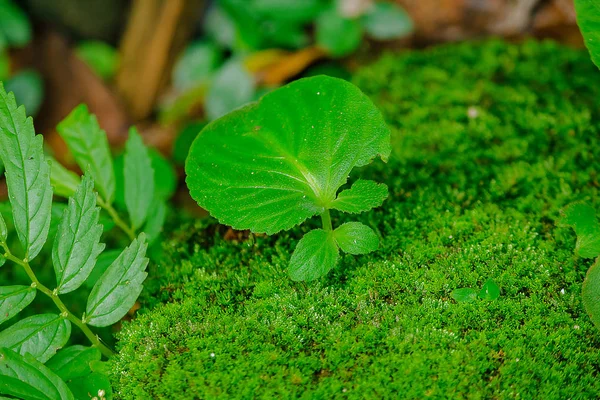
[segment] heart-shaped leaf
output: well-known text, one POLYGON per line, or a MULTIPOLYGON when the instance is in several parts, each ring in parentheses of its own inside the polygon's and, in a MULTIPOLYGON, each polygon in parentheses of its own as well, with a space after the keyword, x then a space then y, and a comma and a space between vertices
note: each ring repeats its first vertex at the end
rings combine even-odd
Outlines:
POLYGON ((17 314, 33 301, 36 295, 37 290, 30 286, 25 286, 17 285, 15 286, 8 286, 0 287, 0 324, 8 320, 17 314))
POLYGON ((381 114, 368 97, 352 84, 340 79, 322 76, 298 80, 267 94, 261 100, 239 109, 207 125, 194 141, 186 164, 187 182, 192 197, 222 223, 241 230, 245 229, 271 234, 288 229, 331 207, 338 189, 346 182, 351 169, 370 163, 377 155, 386 161, 391 151, 389 130, 381 114))
POLYGON ((388 196, 388 190, 386 185, 367 180, 358 180, 353 184, 351 188, 340 192, 338 196, 331 204, 331 208, 348 213, 359 213, 364 212, 381 205, 388 196))
POLYGON ((74 398, 67 386, 61 379, 48 368, 29 355, 23 356, 7 348, 0 348, 0 394, 8 395, 27 400, 73 400, 74 398))
POLYGON ((500 294, 500 289, 496 283, 492 279, 488 279, 484 284, 478 294, 478 297, 484 300, 495 300, 499 298, 500 294))
POLYGON ((586 310, 596 327, 600 329, 600 262, 597 260, 588 271, 582 287, 582 293, 583 303, 586 310))
POLYGON ((69 321, 58 315, 52 314, 41 314, 22 319, 13 325, 0 333, 0 347, 5 347, 24 355, 28 353, 44 364, 47 361, 61 348, 66 344, 71 332, 71 326, 69 321))
POLYGON ((297 245, 291 257, 289 269, 289 274, 292 280, 299 281, 311 281, 327 274, 337 263, 339 256, 339 251, 332 231, 327 232, 321 229, 315 229, 304 235, 297 245))
POLYGON ((359 254, 366 254, 377 250, 379 243, 379 239, 375 232, 370 227, 358 222, 348 222, 338 227, 334 232, 334 236, 337 243, 342 250, 347 253, 356 255, 359 254))
POLYGON ((583 203, 573 203, 566 208, 563 212, 563 216, 559 223, 562 226, 567 226, 573 228, 577 236, 575 251, 580 257, 587 258, 594 258, 600 255, 600 225, 596 217, 596 212, 593 207, 583 203))

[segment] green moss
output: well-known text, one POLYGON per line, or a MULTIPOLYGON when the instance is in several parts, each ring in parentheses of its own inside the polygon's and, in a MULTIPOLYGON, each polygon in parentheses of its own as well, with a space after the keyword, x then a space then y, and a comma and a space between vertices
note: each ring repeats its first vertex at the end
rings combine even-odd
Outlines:
MULTIPOLYGON (((561 207, 581 199, 600 206, 597 188, 600 150, 598 146, 600 75, 585 52, 566 49, 551 43, 528 42, 517 46, 494 41, 480 44, 462 44, 387 56, 359 73, 354 81, 379 104, 394 131, 394 154, 389 164, 377 163, 355 174, 389 184, 391 196, 382 207, 359 218, 379 232, 383 240, 380 251, 368 256, 344 256, 340 266, 319 282, 307 284, 290 282, 285 272, 290 253, 304 231, 299 229, 272 237, 255 237, 235 242, 222 240, 224 228, 203 220, 184 227, 166 243, 164 260, 154 271, 144 296, 144 307, 138 318, 120 333, 120 354, 111 361, 116 392, 124 399, 159 398, 389 398, 514 398, 573 399, 596 398, 600 392, 600 335, 582 309, 580 286, 590 262, 573 256, 574 234, 555 225, 561 207), (479 287, 490 277, 503 289, 499 300, 456 303, 449 294, 458 287, 479 287)), ((344 222, 344 215, 333 215, 336 223, 344 222)))

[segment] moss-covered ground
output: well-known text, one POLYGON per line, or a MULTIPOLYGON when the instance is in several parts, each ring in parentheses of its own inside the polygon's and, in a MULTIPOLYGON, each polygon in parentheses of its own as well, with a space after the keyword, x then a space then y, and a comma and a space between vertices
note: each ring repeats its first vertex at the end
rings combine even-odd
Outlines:
MULTIPOLYGON (((600 334, 582 309, 580 289, 590 262, 573 256, 575 234, 556 225, 562 207, 578 199, 600 207, 598 174, 600 167, 600 73, 590 62, 587 53, 536 41, 513 46, 495 41, 478 44, 460 44, 387 56, 357 74, 354 82, 373 98, 393 129, 393 156, 388 164, 378 162, 352 175, 388 183, 391 195, 381 208, 357 217, 381 234, 381 250, 368 256, 344 256, 340 266, 320 282, 292 283, 285 270, 295 244, 317 219, 308 226, 271 237, 252 236, 235 241, 223 239, 225 229, 208 220, 187 223, 166 242, 164 260, 153 268, 137 320, 125 325, 119 336, 120 354, 111 361, 115 390, 122 399, 347 398, 591 399, 600 397, 600 334), (458 303, 450 296, 455 288, 480 286, 491 277, 502 287, 499 300, 458 303)), ((340 224, 347 218, 336 213, 333 223, 340 224)))

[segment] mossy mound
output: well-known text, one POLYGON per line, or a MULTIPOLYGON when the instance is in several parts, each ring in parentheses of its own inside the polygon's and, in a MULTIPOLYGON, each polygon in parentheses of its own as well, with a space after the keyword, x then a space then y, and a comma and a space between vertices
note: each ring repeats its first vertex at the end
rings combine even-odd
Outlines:
MULTIPOLYGON (((517 46, 495 41, 478 44, 462 44, 387 56, 359 73, 354 82, 375 100, 394 129, 394 152, 389 164, 377 163, 353 175, 388 183, 391 195, 382 207, 357 218, 377 230, 383 240, 379 251, 368 256, 344 256, 339 267, 317 283, 294 283, 286 276, 286 266, 294 246, 308 227, 270 237, 251 237, 237 241, 223 240, 223 227, 201 220, 183 228, 165 244, 166 254, 148 284, 142 313, 120 333, 120 354, 111 361, 116 392, 124 399, 265 398, 513 398, 574 399, 597 398, 600 393, 600 335, 582 309, 580 290, 589 262, 573 256, 575 236, 570 230, 555 227, 561 207, 580 199, 599 207, 598 187, 600 107, 600 75, 585 52, 563 48, 551 43, 528 42, 517 46), (450 295, 455 288, 480 286, 491 277, 501 286, 501 297, 494 301, 455 302, 450 295)), ((346 217, 335 214, 334 223, 346 222, 346 217)))

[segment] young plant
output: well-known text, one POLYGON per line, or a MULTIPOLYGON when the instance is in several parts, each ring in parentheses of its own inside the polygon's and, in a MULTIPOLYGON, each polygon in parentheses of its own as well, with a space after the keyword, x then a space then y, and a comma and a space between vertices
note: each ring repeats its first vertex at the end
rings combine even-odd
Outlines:
POLYGON ((0 325, 14 317, 34 300, 39 292, 44 295, 58 308, 57 313, 40 314, 21 319, 0 332, 0 394, 29 399, 69 399, 94 397, 108 399, 112 398, 109 382, 100 365, 102 355, 107 357, 114 354, 89 327, 107 327, 119 321, 132 307, 141 291, 148 260, 145 256, 148 244, 146 233, 136 233, 150 215, 154 192, 154 179, 148 151, 135 131, 131 131, 125 154, 125 184, 137 190, 125 190, 124 195, 131 221, 128 225, 112 207, 115 190, 115 178, 105 133, 98 128, 95 120, 83 106, 78 108, 58 128, 85 174, 82 179, 53 162, 47 161, 43 151, 43 137, 35 134, 32 119, 26 117, 24 106, 17 107, 13 93, 7 94, 0 82, 0 158, 4 164, 14 227, 23 251, 22 255, 8 244, 9 234, 4 216, 0 214, 0 267, 8 260, 23 270, 31 281, 30 285, 0 286, 0 325), (33 262, 41 253, 48 240, 53 196, 52 181, 57 192, 70 198, 58 225, 51 252, 56 281, 53 289, 40 282, 33 262), (102 272, 93 271, 106 246, 101 243, 102 230, 99 203, 133 240, 102 272), (79 317, 71 312, 60 296, 91 286, 85 313, 79 317), (91 341, 91 347, 71 346, 58 350, 67 345, 73 324, 91 341))
POLYGON ((455 301, 460 302, 468 302, 476 300, 478 298, 484 300, 492 301, 498 299, 500 296, 500 289, 493 279, 488 279, 484 284, 480 290, 475 289, 471 288, 459 288, 452 291, 451 296, 455 301))
POLYGON ((577 239, 575 247, 575 254, 583 258, 596 258, 595 263, 589 268, 582 286, 582 296, 585 309, 595 325, 600 329, 600 256, 600 226, 594 208, 584 203, 573 203, 566 208, 563 212, 563 216, 559 223, 562 226, 571 227, 577 235, 577 239))
POLYGON ((186 163, 187 183, 192 197, 222 223, 237 229, 248 229, 254 232, 270 234, 289 229, 316 215, 320 215, 323 227, 307 233, 300 241, 291 257, 289 275, 294 280, 314 280, 324 275, 335 266, 339 258, 339 250, 352 254, 365 254, 378 249, 379 239, 372 229, 358 222, 350 222, 333 229, 330 210, 352 213, 361 213, 381 205, 388 195, 387 186, 368 180, 357 180, 350 189, 337 192, 346 182, 353 168, 367 165, 378 155, 386 162, 391 151, 390 132, 381 114, 368 97, 352 84, 340 79, 319 76, 299 80, 271 92, 258 101, 238 109, 206 126, 193 143, 186 163))

